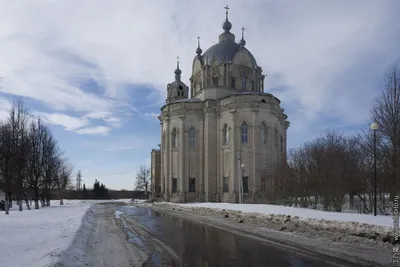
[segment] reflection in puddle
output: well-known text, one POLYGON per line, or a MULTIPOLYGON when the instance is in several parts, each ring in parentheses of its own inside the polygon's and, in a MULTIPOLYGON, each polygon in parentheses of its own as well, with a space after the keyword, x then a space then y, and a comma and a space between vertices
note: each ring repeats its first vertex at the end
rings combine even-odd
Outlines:
MULTIPOLYGON (((165 214, 161 214, 146 207, 131 207, 125 206, 118 209, 123 212, 143 225, 153 233, 154 237, 162 241, 174 250, 179 258, 180 262, 177 262, 166 255, 154 252, 143 266, 164 266, 217 267, 251 267, 266 266, 277 267, 284 266, 299 267, 322 266, 308 260, 281 250, 264 243, 230 233, 225 231, 184 220, 165 214)), ((146 245, 134 232, 129 237, 132 242, 142 247, 146 245)))
POLYGON ((128 236, 128 242, 133 243, 139 246, 139 247, 144 249, 146 247, 142 240, 137 236, 138 235, 133 233, 129 231, 127 232, 128 236))

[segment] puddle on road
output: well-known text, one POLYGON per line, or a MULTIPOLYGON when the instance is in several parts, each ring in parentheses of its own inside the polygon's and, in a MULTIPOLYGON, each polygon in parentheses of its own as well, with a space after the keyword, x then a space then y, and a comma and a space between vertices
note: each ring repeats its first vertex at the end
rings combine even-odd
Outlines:
POLYGON ((157 266, 188 267, 259 267, 269 266, 274 267, 308 267, 321 266, 307 259, 300 258, 297 256, 271 246, 267 244, 210 227, 184 220, 165 214, 158 213, 147 207, 137 207, 121 206, 118 209, 147 228, 153 233, 154 237, 160 240, 173 249, 179 258, 179 263, 166 252, 161 254, 155 251, 151 251, 147 245, 146 240, 142 240, 136 233, 128 232, 128 240, 143 249, 149 254, 149 258, 143 265, 143 267, 157 266))

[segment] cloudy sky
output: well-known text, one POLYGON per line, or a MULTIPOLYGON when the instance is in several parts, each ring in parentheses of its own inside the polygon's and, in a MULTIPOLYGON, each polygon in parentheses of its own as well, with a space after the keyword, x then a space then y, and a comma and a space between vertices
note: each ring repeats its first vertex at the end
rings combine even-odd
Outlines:
POLYGON ((384 74, 388 69, 400 62, 400 0, 337 0, 333 1, 291 0, 238 0, 232 1, 204 0, 200 1, 156 0, 151 1, 125 0, 112 1, 104 0, 62 0, 23 1, 0 0, 0 118, 4 118, 12 100, 23 99, 30 112, 45 119, 76 169, 82 169, 84 182, 91 186, 95 177, 111 188, 132 188, 136 171, 140 164, 150 164, 150 152, 159 142, 159 123, 154 117, 164 102, 167 83, 173 81, 177 55, 180 55, 183 80, 188 84, 191 66, 197 44, 196 36, 201 36, 201 46, 204 51, 217 41, 225 15, 223 7, 227 4, 231 7, 229 16, 233 26, 232 30, 239 38, 241 26, 245 26, 247 46, 267 75, 265 90, 280 98, 290 120, 288 148, 296 147, 330 129, 348 133, 367 128, 370 121, 368 111, 382 86, 384 74))

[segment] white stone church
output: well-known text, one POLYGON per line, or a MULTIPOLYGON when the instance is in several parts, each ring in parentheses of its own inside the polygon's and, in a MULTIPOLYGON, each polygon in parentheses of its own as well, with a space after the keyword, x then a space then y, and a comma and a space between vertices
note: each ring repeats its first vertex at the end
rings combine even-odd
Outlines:
POLYGON ((265 76, 252 53, 247 49, 242 30, 242 39, 237 43, 235 36, 231 31, 232 25, 228 19, 228 8, 226 7, 226 19, 222 26, 224 32, 219 35, 219 42, 202 53, 199 42, 193 62, 189 88, 182 80, 178 62, 174 81, 167 85, 167 98, 159 117, 161 128, 161 142, 160 149, 152 149, 152 185, 153 194, 171 202, 238 202, 239 180, 243 183, 244 203, 262 203, 268 190, 263 174, 268 173, 272 174, 280 164, 286 161, 287 130, 289 126, 284 110, 280 107, 280 100, 271 94, 264 92, 264 85, 265 76))

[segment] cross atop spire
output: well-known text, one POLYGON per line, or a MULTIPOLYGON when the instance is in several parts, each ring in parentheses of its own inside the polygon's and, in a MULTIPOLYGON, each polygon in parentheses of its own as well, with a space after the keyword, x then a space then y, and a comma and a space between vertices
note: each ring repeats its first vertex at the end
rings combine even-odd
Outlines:
POLYGON ((201 55, 202 51, 202 49, 200 47, 200 38, 201 40, 200 36, 197 37, 198 41, 198 46, 196 50, 196 53, 199 57, 201 55))
POLYGON ((239 43, 241 46, 245 46, 246 45, 246 41, 244 39, 244 34, 245 28, 243 27, 241 28, 242 32, 242 37, 239 43))
POLYGON ((229 22, 228 17, 228 10, 230 9, 227 4, 224 8, 226 11, 226 19, 222 26, 222 27, 225 32, 229 32, 232 27, 232 24, 229 22))
POLYGON ((174 72, 177 78, 178 75, 179 77, 181 73, 182 73, 179 67, 179 61, 180 57, 178 56, 177 56, 177 67, 175 71, 174 72))
POLYGON ((228 10, 230 9, 227 4, 224 8, 226 11, 226 18, 228 21, 228 10))

